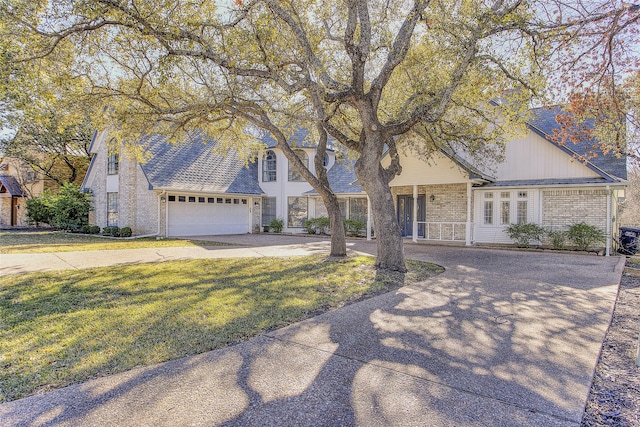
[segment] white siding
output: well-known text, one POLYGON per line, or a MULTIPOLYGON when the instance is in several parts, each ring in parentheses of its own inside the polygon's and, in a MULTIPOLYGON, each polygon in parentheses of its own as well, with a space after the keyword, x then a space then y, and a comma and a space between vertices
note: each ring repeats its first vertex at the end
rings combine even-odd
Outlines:
POLYGON ((539 192, 537 188, 515 189, 507 189, 493 188, 488 190, 478 190, 474 191, 474 214, 473 241, 476 243, 500 243, 509 244, 514 242, 508 236, 505 231, 509 224, 500 224, 500 204, 502 200, 510 200, 510 219, 509 223, 515 223, 517 220, 517 201, 527 201, 527 222, 532 223, 540 223, 539 192), (493 225, 488 225, 484 223, 484 201, 493 200, 493 225), (526 198, 519 198, 517 192, 526 191, 526 198), (510 196, 508 199, 500 197, 502 192, 509 192, 510 196), (493 199, 488 199, 485 196, 486 193, 493 193, 493 199))
MULTIPOLYGON (((410 156, 410 151, 405 154, 400 154, 400 163, 402 167, 402 173, 391 181, 390 186, 425 185, 446 184, 465 183, 469 180, 467 173, 451 160, 441 155, 435 155, 433 159, 426 161, 415 156, 410 156)), ((389 159, 387 158, 382 161, 384 166, 389 166, 389 159)))
MULTIPOLYGON (((570 178, 597 177, 598 175, 579 161, 533 132, 529 131, 526 137, 510 141, 506 146, 505 161, 497 166, 497 178, 502 181, 509 180, 523 180, 557 178, 570 178)), ((571 148, 571 143, 568 143, 567 148, 571 148)))

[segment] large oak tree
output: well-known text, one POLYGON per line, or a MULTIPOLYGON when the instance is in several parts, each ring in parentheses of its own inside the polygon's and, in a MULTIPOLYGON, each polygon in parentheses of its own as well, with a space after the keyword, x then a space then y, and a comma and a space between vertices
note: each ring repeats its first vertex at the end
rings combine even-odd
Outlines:
MULTIPOLYGON (((10 31, 29 35, 34 57, 46 56, 70 40, 77 48, 79 62, 69 69, 91 78, 94 94, 106 98, 121 137, 158 131, 181 137, 191 129, 202 129, 221 142, 221 148, 233 148, 250 155, 260 149, 246 132, 248 123, 271 134, 288 157, 323 198, 334 218, 340 215, 335 197, 328 187, 319 155, 315 177, 298 160, 288 142, 296 128, 306 127, 319 142, 321 152, 330 135, 356 157, 355 172, 371 201, 378 246, 377 267, 405 271, 403 247, 389 183, 401 172, 399 150, 410 150, 426 158, 434 151, 444 148, 472 156, 499 155, 503 141, 521 128, 529 100, 536 97, 544 102, 545 85, 560 63, 579 64, 582 37, 608 31, 612 40, 624 31, 613 31, 637 18, 637 11, 619 1, 419 0, 358 0, 314 1, 238 0, 232 5, 223 2, 167 0, 67 0, 49 1, 2 0, 0 10, 8 19, 10 31)), ((583 50, 597 52, 600 42, 583 50)))

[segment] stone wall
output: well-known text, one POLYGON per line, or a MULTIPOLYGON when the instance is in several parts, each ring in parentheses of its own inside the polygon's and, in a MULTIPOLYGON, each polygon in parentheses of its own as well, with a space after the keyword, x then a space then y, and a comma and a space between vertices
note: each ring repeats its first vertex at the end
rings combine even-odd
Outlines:
MULTIPOLYGON (((445 185, 440 185, 418 186, 418 194, 423 194, 426 196, 427 214, 426 218, 427 222, 467 222, 467 188, 466 184, 447 184, 445 185), (431 195, 435 197, 431 201, 431 195)), ((413 195, 413 187, 409 186, 403 187, 393 187, 392 191, 394 198, 394 204, 397 204, 397 195, 413 195)))

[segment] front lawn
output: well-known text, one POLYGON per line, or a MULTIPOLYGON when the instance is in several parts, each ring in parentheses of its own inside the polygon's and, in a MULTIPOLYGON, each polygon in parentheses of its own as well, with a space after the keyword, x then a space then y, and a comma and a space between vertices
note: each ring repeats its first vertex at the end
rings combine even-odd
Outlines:
POLYGON ((144 238, 136 239, 117 239, 86 235, 47 231, 39 232, 0 232, 0 254, 21 253, 34 253, 80 251, 112 249, 126 249, 185 246, 219 246, 225 244, 214 242, 193 240, 144 238))
POLYGON ((0 403, 129 369, 191 355, 241 342, 261 333, 346 304, 355 300, 392 289, 443 272, 440 267, 428 263, 408 261, 410 272, 405 277, 376 274, 371 257, 351 257, 345 260, 329 261, 319 256, 306 257, 183 261, 21 275, 2 278, 0 290, 0 403))

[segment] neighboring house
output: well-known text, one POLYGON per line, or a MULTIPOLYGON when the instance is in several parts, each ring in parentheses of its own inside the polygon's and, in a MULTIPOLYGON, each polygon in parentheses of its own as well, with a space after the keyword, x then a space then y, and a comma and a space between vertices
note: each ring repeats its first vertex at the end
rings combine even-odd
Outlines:
MULTIPOLYGON (((490 173, 483 171, 456 155, 443 150, 427 161, 408 150, 400 152, 403 173, 390 183, 403 235, 414 240, 458 242, 462 244, 487 243, 512 243, 504 231, 510 223, 533 222, 554 230, 566 229, 569 225, 583 221, 615 234, 618 198, 622 197, 626 181, 626 159, 603 154, 588 160, 579 160, 591 146, 589 140, 579 144, 560 145, 549 137, 558 126, 554 119, 559 110, 536 109, 528 125, 527 136, 507 142, 504 161, 490 173)), ((224 157, 212 152, 213 142, 173 146, 157 135, 146 141, 153 157, 143 165, 107 151, 108 134, 104 132, 95 137, 91 147, 93 157, 82 187, 92 191, 96 210, 94 222, 101 227, 108 225, 130 226, 136 235, 184 236, 259 232, 275 218, 283 218, 286 232, 302 232, 304 219, 326 216, 326 210, 320 198, 291 166, 271 136, 264 137, 266 149, 262 157, 247 167, 233 152, 224 157)), ((330 147, 324 160, 331 186, 338 197, 345 217, 367 221, 367 197, 357 182, 351 161, 340 159, 330 147)), ((305 131, 297 131, 291 142, 302 161, 314 172, 315 145, 306 139, 305 131)))
POLYGON ((34 171, 26 164, 16 159, 9 157, 0 158, 0 226, 5 227, 23 227, 28 225, 26 217, 26 198, 39 195, 45 188, 46 182, 38 173, 34 171))

